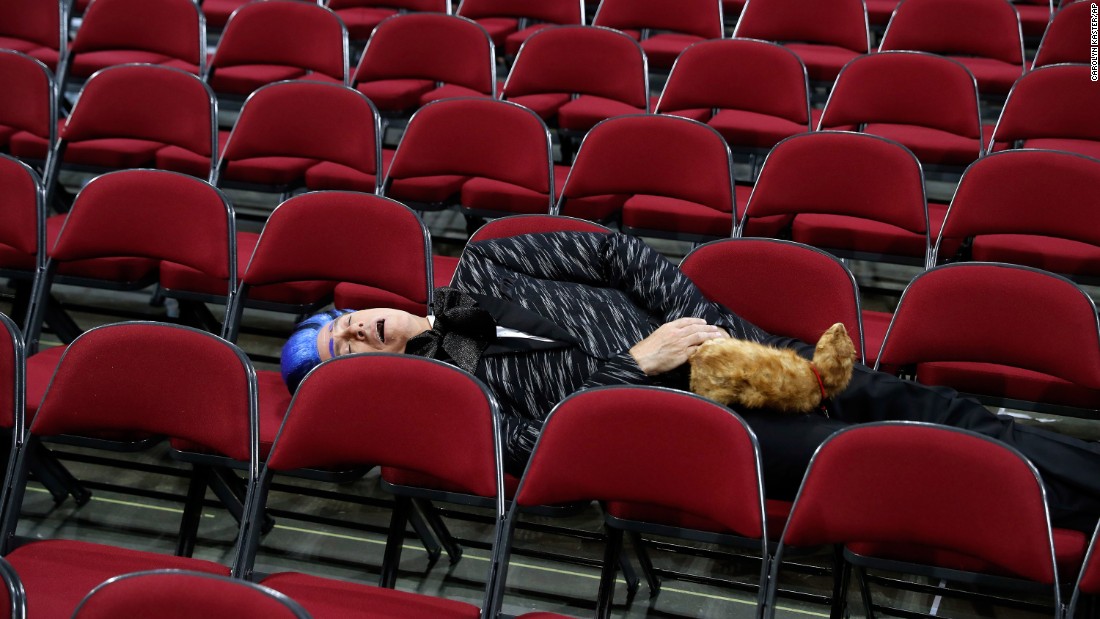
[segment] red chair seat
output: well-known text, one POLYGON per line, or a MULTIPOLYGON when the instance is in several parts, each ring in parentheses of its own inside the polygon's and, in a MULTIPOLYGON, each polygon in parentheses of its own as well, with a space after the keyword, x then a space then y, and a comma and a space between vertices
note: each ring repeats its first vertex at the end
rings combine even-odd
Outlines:
MULTIPOLYGON (((1051 12, 1048 4, 1029 4, 1016 2, 1013 5, 1019 16, 1023 36, 1037 38, 1042 36, 1046 29, 1051 16, 1051 12)), ((1059 6, 1056 2, 1055 6, 1059 6)))
POLYGON ((528 108, 533 111, 545 120, 550 119, 557 115, 561 107, 566 104, 571 100, 571 95, 564 93, 545 93, 541 94, 524 95, 509 98, 508 100, 528 108))
POLYGON ((241 65, 229 67, 218 68, 209 82, 215 92, 223 93, 229 93, 246 96, 261 86, 278 81, 303 78, 307 71, 296 67, 273 65, 241 65))
POLYGON ((38 44, 30 41, 10 37, 0 36, 0 49, 9 49, 21 52, 43 62, 52 71, 56 70, 59 57, 58 51, 38 44))
POLYGON ((834 81, 842 68, 850 61, 862 53, 838 46, 795 43, 791 43, 784 46, 797 54, 806 66, 808 77, 811 81, 819 81, 830 82, 834 81))
POLYGON ((490 94, 453 84, 446 84, 440 87, 435 88, 421 95, 419 99, 419 105, 423 105, 437 100, 460 97, 491 97, 490 94))
POLYGON ((865 354, 864 363, 869 366, 874 365, 881 347, 891 320, 894 315, 890 312, 867 310, 862 310, 861 315, 863 327, 865 354))
POLYGON ((5 150, 10 150, 10 140, 19 130, 13 127, 7 126, 0 124, 0 146, 5 150))
POLYGON ((204 0, 201 7, 203 13, 209 28, 220 29, 225 25, 233 11, 240 7, 247 0, 204 0))
POLYGON ((96 586, 109 578, 126 573, 156 569, 184 569, 229 576, 229 569, 222 565, 208 561, 67 540, 48 540, 35 542, 17 549, 5 557, 15 568, 26 591, 28 607, 33 608, 35 617, 52 618, 70 617, 82 598, 96 586))
POLYGON ((622 102, 592 95, 583 95, 561 106, 558 113, 558 123, 560 128, 578 131, 586 131, 603 120, 616 116, 642 113, 646 110, 622 102))
MULTIPOLYGON (((549 212, 549 195, 505 182, 487 178, 477 177, 469 180, 463 184, 461 191, 461 204, 466 208, 529 214, 544 214, 549 212)), ((559 190, 564 180, 555 178, 555 183, 559 190)))
POLYGON ((703 37, 694 35, 673 33, 663 33, 652 36, 641 42, 641 46, 646 55, 650 66, 660 68, 671 68, 682 51, 694 43, 704 40, 703 37))
MULTIPOLYGON (((1008 575, 1013 575, 983 560, 955 552, 942 550, 925 545, 909 544, 858 543, 848 545, 849 550, 859 555, 914 562, 967 571, 1008 575)), ((1052 528, 1056 562, 1060 573, 1068 577, 1076 573, 1081 565, 1088 542, 1084 533, 1070 529, 1052 528)))
POLYGON ((1022 65, 989 58, 954 56, 949 56, 964 65, 972 72, 978 84, 979 91, 984 94, 1005 94, 1009 92, 1016 81, 1021 77, 1023 70, 1022 65))
MULTIPOLYGON (((710 519, 674 509, 648 504, 621 502, 608 502, 605 507, 607 513, 619 519, 658 524, 719 533, 729 532, 722 525, 710 519)), ((765 499, 765 515, 769 538, 778 539, 789 515, 792 503, 788 501, 765 499)))
POLYGON ((83 141, 69 144, 65 152, 64 161, 70 164, 87 165, 108 168, 125 168, 152 167, 155 163, 155 153, 166 145, 162 143, 146 140, 123 138, 110 138, 83 141))
POLYGON ((808 128, 807 124, 797 123, 775 116, 740 110, 724 110, 720 111, 706 123, 714 128, 734 147, 771 148, 780 141, 792 135, 806 132, 808 128))
MULTIPOLYGON (((357 309, 355 310, 381 307, 398 309, 421 316, 426 315, 427 309, 425 303, 413 301, 401 295, 367 285, 347 282, 341 282, 334 288, 334 305, 338 308, 357 309)), ((458 259, 440 256, 433 256, 433 270, 435 277, 434 287, 448 285, 457 263, 458 259), (441 268, 441 263, 437 258, 441 260, 447 258, 455 263, 448 268, 441 268), (445 279, 439 279, 445 275, 445 279)))
POLYGON ((374 193, 377 180, 376 176, 333 162, 321 162, 309 168, 305 173, 305 183, 307 188, 312 191, 323 190, 344 190, 374 193))
POLYGON ((434 89, 434 84, 431 80, 415 79, 389 79, 357 83, 356 88, 370 99, 380 111, 396 111, 418 108, 422 96, 434 89))
POLYGON ((686 118, 700 122, 707 123, 712 117, 712 113, 710 109, 686 109, 682 110, 662 110, 661 113, 664 114, 686 118))
MULTIPOLYGON (((107 280, 115 282, 138 282, 152 275, 158 264, 156 260, 141 258, 100 258, 88 260, 80 260, 68 261, 58 267, 58 275, 63 275, 107 280)), ((61 231, 65 218, 64 214, 48 217, 46 234, 48 247, 53 245, 61 231)))
POLYGON ((436 255, 432 255, 433 271, 433 287, 440 287, 449 286, 460 261, 459 257, 436 255))
POLYGON ((865 0, 865 4, 867 12, 868 22, 873 25, 886 25, 890 19, 899 2, 898 0, 865 0))
POLYGON ((1058 273, 1070 273, 1082 275, 1100 276, 1100 247, 1068 239, 1023 235, 981 235, 975 238, 972 250, 973 260, 1005 262, 1023 264, 1058 273))
MULTIPOLYGON (((259 456, 261 461, 267 458, 291 402, 292 397, 279 371, 267 370, 257 370, 258 413, 259 421, 259 456)), ((185 452, 210 453, 210 448, 180 439, 171 439, 170 443, 173 449, 185 452)))
POLYGON ((493 42, 494 46, 498 49, 505 48, 507 37, 518 31, 518 20, 514 18, 502 17, 488 17, 475 20, 480 25, 486 30, 493 42))
POLYGON ((315 159, 297 157, 259 157, 240 159, 229 162, 220 180, 269 185, 297 185, 302 184, 307 170, 318 163, 315 159))
POLYGON ((938 385, 948 385, 962 392, 975 393, 998 393, 1010 398, 1039 402, 1044 402, 1089 408, 1100 408, 1100 391, 1084 388, 1059 378, 1035 371, 987 363, 937 362, 919 364, 917 370, 919 383, 938 385))
MULTIPOLYGON (((437 176, 412 178, 408 179, 395 179, 386 195, 403 202, 442 203, 459 194, 463 185, 468 180, 465 176, 443 175, 437 176)), ((383 170, 388 170, 393 159, 395 151, 388 149, 382 149, 383 170)))
POLYGON ((369 609, 370 616, 391 619, 478 619, 480 612, 479 607, 463 602, 449 600, 442 598, 294 573, 279 573, 263 578, 261 584, 281 592, 298 602, 316 619, 341 619, 361 613, 365 609, 369 609))
MULTIPOLYGON (((454 484, 438 478, 409 470, 390 467, 382 467, 381 472, 382 478, 388 482, 395 485, 432 489, 460 493, 467 493, 468 491, 454 484)), ((505 496, 510 499, 514 496, 519 484, 519 478, 505 472, 504 481, 505 496)))
POLYGON ((50 148, 48 140, 44 138, 25 131, 20 131, 12 135, 9 141, 10 152, 14 155, 21 158, 44 160, 50 148))
POLYGON ((515 56, 524 42, 532 35, 538 31, 551 25, 552 24, 538 23, 517 31, 507 36, 504 43, 505 55, 515 56))
POLYGON ((210 157, 198 154, 178 146, 173 145, 159 149, 155 155, 155 168, 175 171, 206 179, 210 176, 211 162, 210 157))
POLYGON ((33 271, 36 266, 36 260, 34 254, 29 254, 24 251, 17 249, 5 244, 0 244, 0 269, 8 269, 22 271, 33 271))
POLYGON ((110 66, 131 63, 138 63, 153 64, 180 69, 197 75, 199 71, 198 65, 194 64, 169 56, 148 51, 128 50, 108 50, 104 51, 86 52, 75 55, 70 71, 71 75, 79 77, 88 77, 100 69, 110 66))
POLYGON ((348 7, 336 11, 337 15, 342 19, 348 31, 350 40, 367 40, 376 26, 385 19, 398 13, 395 9, 383 7, 348 7))
POLYGON ((968 138, 952 133, 932 128, 919 126, 878 123, 871 123, 866 125, 864 132, 884 137, 900 142, 910 149, 919 160, 925 163, 960 166, 965 166, 977 159, 983 147, 978 138, 968 138))
POLYGON ((923 265, 926 248, 923 236, 886 223, 841 215, 817 214, 801 214, 796 217, 792 229, 793 240, 818 247, 850 248, 855 250, 890 255, 919 257, 923 265))
POLYGON ((26 364, 26 394, 25 407, 28 423, 32 420, 39 407, 63 353, 67 347, 62 345, 42 349, 37 353, 28 358, 26 364))
POLYGON ((718 237, 728 237, 732 235, 733 215, 700 204, 673 198, 644 195, 636 195, 629 198, 623 205, 623 223, 628 226, 643 230, 661 230, 718 237))
POLYGON ((1099 159, 1100 159, 1100 141, 1084 139, 1064 138, 1041 138, 1024 140, 1023 148, 1049 149, 1076 153, 1099 159))

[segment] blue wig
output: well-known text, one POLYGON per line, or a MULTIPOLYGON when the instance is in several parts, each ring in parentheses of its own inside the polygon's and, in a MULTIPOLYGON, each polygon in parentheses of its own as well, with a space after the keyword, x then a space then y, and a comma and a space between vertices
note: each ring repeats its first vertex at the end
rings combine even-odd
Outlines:
POLYGON ((317 347, 317 336, 319 331, 334 319, 342 315, 353 312, 355 310, 327 310, 311 316, 297 325, 292 334, 283 347, 280 360, 282 377, 292 395, 297 389, 299 384, 309 371, 321 362, 317 347))

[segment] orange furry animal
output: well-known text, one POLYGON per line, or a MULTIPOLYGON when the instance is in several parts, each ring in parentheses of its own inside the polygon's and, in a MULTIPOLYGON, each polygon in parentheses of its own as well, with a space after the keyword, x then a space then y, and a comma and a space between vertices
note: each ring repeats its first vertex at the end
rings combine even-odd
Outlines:
POLYGON ((691 357, 691 391, 725 405, 737 405, 747 408, 765 408, 794 413, 810 412, 819 406, 823 395, 831 398, 843 390, 851 380, 855 349, 843 323, 837 323, 828 329, 817 342, 812 363, 791 350, 775 348, 752 342, 730 338, 712 340, 701 345, 691 357), (821 382, 812 370, 816 368, 821 382))

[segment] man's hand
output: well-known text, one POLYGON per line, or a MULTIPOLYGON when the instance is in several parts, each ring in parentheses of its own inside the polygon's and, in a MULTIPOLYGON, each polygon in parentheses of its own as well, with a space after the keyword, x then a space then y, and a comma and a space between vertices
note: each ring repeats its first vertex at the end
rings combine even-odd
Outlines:
POLYGON ((712 339, 730 337, 724 330, 719 327, 707 324, 705 320, 698 318, 681 318, 664 324, 647 337, 631 348, 629 352, 646 375, 660 374, 671 370, 687 362, 688 357, 703 343, 712 339))

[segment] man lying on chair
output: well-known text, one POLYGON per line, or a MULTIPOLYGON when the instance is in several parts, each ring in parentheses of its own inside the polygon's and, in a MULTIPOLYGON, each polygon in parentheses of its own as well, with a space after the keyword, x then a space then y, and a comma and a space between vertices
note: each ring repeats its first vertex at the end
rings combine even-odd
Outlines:
MULTIPOLYGON (((814 347, 799 341, 766 333, 722 306, 708 300, 675 265, 637 239, 619 234, 565 232, 529 235, 469 243, 450 287, 438 289, 428 318, 392 309, 336 310, 315 315, 300 324, 283 349, 282 374, 292 392, 313 366, 334 356, 366 352, 405 352, 445 360, 474 374, 494 392, 502 411, 506 470, 519 476, 523 471, 545 419, 555 404, 576 391, 593 386, 632 384, 688 389, 687 359, 704 341, 732 337, 795 350, 808 359, 814 347)), ((767 410, 738 410, 759 438, 766 490, 769 498, 792 499, 814 450, 832 433, 851 424, 888 420, 910 420, 944 424, 979 432, 1015 447, 1034 463, 1046 484, 1054 525, 1091 531, 1100 515, 1100 446, 1000 418, 975 401, 946 388, 922 386, 857 364, 849 386, 822 409, 805 415, 780 415, 767 410)))

